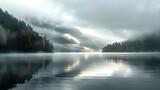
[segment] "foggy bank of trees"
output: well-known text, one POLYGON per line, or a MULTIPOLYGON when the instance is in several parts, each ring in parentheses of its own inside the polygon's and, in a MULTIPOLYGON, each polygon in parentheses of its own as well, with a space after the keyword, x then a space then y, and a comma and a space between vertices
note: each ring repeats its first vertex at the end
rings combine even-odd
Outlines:
POLYGON ((116 42, 112 44, 108 44, 107 46, 102 49, 102 52, 159 52, 160 50, 160 32, 156 33, 155 34, 146 36, 140 39, 132 40, 130 40, 122 42, 116 42))
POLYGON ((52 52, 54 48, 53 47, 52 43, 48 41, 45 37, 41 37, 37 32, 33 31, 32 27, 24 22, 24 21, 19 20, 14 17, 6 12, 6 11, 4 12, 1 8, 0 11, 0 52, 40 52, 38 51, 45 52, 52 52))

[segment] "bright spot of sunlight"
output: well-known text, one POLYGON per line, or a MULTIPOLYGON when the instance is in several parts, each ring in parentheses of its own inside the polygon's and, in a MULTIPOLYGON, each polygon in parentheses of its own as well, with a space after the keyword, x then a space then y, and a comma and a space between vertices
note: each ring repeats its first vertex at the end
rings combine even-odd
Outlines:
POLYGON ((83 47, 86 53, 87 52, 92 52, 93 50, 87 47, 83 47))
POLYGON ((79 39, 78 39, 75 37, 71 35, 66 33, 67 34, 63 34, 64 36, 65 37, 76 42, 77 44, 81 44, 80 43, 79 39))
POLYGON ((91 77, 111 77, 115 75, 122 75, 124 77, 129 77, 127 76, 131 75, 132 71, 130 67, 122 63, 109 63, 111 64, 104 63, 106 64, 102 66, 101 64, 101 66, 93 67, 93 68, 82 71, 81 74, 79 74, 76 78, 91 77))

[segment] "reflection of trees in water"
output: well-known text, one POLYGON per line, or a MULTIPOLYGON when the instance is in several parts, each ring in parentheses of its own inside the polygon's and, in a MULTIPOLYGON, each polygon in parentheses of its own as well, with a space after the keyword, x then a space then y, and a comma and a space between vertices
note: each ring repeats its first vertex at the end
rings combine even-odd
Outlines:
POLYGON ((106 60, 110 60, 114 62, 125 63, 129 64, 130 65, 135 65, 137 67, 142 67, 144 69, 149 71, 150 70, 151 70, 155 72, 157 71, 158 73, 160 70, 160 57, 157 55, 105 55, 104 57, 106 60))
POLYGON ((32 77, 32 75, 36 73, 39 69, 44 68, 50 63, 50 59, 48 58, 42 58, 44 57, 38 58, 16 58, 6 57, 2 60, 1 58, 0 65, 0 90, 5 90, 13 87, 17 84, 21 84, 25 82, 25 81, 29 81, 32 77))

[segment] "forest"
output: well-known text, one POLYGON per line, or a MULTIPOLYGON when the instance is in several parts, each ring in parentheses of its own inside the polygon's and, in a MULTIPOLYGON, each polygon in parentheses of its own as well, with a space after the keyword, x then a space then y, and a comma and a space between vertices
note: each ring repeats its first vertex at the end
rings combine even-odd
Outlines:
POLYGON ((160 50, 160 32, 158 32, 153 34, 147 35, 142 38, 131 40, 129 40, 121 42, 116 42, 112 44, 108 44, 107 46, 102 49, 102 52, 159 52, 160 50))
POLYGON ((54 49, 53 44, 53 43, 48 40, 44 37, 40 36, 37 32, 36 33, 30 25, 21 20, 19 20, 11 15, 6 11, 3 11, 1 8, 0 10, 0 51, 1 53, 12 52, 53 52, 54 49))

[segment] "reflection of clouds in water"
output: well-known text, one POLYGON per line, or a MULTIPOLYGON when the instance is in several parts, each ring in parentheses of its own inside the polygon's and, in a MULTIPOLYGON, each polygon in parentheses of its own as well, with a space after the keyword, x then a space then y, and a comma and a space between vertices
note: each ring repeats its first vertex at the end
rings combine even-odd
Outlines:
POLYGON ((73 62, 73 64, 67 66, 64 70, 65 72, 69 72, 75 69, 80 63, 80 61, 78 57, 77 60, 73 62))
POLYGON ((81 74, 80 74, 75 78, 81 78, 85 77, 83 78, 88 77, 111 77, 117 75, 115 74, 119 75, 119 74, 123 77, 128 77, 132 74, 132 70, 129 66, 122 63, 117 63, 111 62, 113 63, 105 63, 99 66, 94 67, 83 71, 82 70, 81 74))
POLYGON ((120 55, 120 56, 121 57, 117 56, 116 57, 109 54, 106 58, 106 55, 100 54, 99 53, 97 54, 91 53, 93 54, 88 53, 82 54, 78 54, 74 55, 74 59, 72 58, 69 60, 66 61, 73 61, 69 64, 65 65, 65 67, 63 67, 63 71, 65 74, 70 76, 73 75, 73 77, 80 79, 87 78, 94 78, 92 77, 101 78, 134 78, 132 77, 140 78, 138 77, 145 78, 150 78, 151 76, 148 72, 146 75, 146 72, 142 69, 144 68, 136 65, 135 64, 135 63, 139 63, 138 64, 143 62, 145 61, 130 60, 126 59, 125 56, 120 55), (103 58, 105 55, 105 59, 103 58), (122 58, 123 56, 124 58, 122 58))
MULTIPOLYGON (((28 86, 27 90, 38 90, 36 89, 56 90, 104 90, 108 89, 111 90, 110 88, 117 86, 124 86, 125 89, 122 88, 122 90, 131 90, 126 87, 137 87, 138 85, 142 86, 142 85, 151 87, 149 86, 151 85, 146 85, 146 80, 152 80, 152 82, 148 82, 155 85, 155 81, 150 78, 155 78, 155 74, 154 72, 156 67, 158 71, 160 66, 158 63, 159 62, 159 58, 155 59, 151 58, 140 58, 136 55, 134 60, 131 55, 127 56, 125 56, 119 55, 121 56, 115 55, 117 56, 111 55, 105 55, 105 57, 101 54, 91 54, 87 53, 83 54, 68 54, 62 53, 64 54, 54 54, 54 59, 53 57, 54 65, 53 63, 48 65, 47 68, 44 69, 35 74, 30 81, 22 85, 20 85, 14 89, 12 90, 24 90, 28 86), (154 60, 154 63, 147 62, 149 61, 153 62, 154 60), (154 68, 152 67, 157 66, 154 68)), ((137 88, 133 90, 145 90, 147 89, 137 89, 137 88)), ((115 90, 119 90, 119 87, 117 87, 115 90)), ((147 90, 151 90, 153 89, 148 88, 147 90)), ((156 73, 158 77, 160 75, 156 73)), ((156 82, 158 84, 157 87, 160 85, 156 82)))

